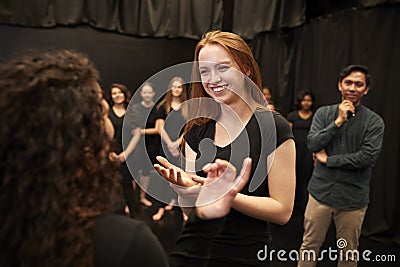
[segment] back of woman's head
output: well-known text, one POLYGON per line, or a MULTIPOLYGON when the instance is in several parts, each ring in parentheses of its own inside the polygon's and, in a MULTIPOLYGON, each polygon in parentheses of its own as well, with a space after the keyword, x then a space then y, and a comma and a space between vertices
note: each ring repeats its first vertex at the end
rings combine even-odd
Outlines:
POLYGON ((101 102, 101 92, 97 82, 99 78, 98 72, 86 56, 72 51, 63 50, 22 57, 0 67, 0 120, 4 123, 0 130, 0 212, 3 220, 0 226, 1 266, 91 266, 93 253, 90 237, 90 233, 93 217, 103 211, 106 203, 110 203, 117 188, 113 179, 114 169, 107 157, 109 145, 103 126, 103 108, 101 102))

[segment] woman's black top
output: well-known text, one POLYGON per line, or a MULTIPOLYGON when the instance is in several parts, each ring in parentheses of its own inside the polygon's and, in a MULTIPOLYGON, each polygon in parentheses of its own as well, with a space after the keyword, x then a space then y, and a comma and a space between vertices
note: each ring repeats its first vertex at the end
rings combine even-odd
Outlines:
MULTIPOLYGON (((201 169, 206 163, 211 162, 216 158, 227 160, 235 166, 238 172, 240 171, 244 158, 248 157, 252 158, 252 167, 250 180, 241 193, 248 195, 264 197, 269 196, 268 184, 267 161, 267 157, 278 147, 287 140, 293 138, 292 132, 288 123, 285 118, 278 113, 267 111, 256 111, 238 137, 230 144, 224 147, 215 146, 213 142, 215 135, 215 131, 216 121, 211 120, 207 124, 200 126, 196 125, 183 137, 192 150, 197 153, 196 168, 197 175, 205 177, 201 169)), ((269 226, 268 222, 250 217, 235 210, 232 210, 227 216, 220 233, 214 237, 211 252, 211 260, 228 263, 234 266, 234 264, 264 265, 267 263, 260 261, 257 257, 257 252, 263 249, 266 244, 269 248, 271 240, 269 226)))

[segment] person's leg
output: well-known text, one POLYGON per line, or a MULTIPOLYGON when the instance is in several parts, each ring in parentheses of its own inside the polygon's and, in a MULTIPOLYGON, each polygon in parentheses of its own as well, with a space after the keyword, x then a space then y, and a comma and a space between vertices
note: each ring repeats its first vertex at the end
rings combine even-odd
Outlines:
POLYGON ((158 221, 162 219, 165 213, 165 208, 166 207, 162 206, 161 207, 160 206, 155 214, 153 214, 152 218, 154 221, 158 221))
POLYGON ((150 180, 150 176, 148 175, 142 175, 140 179, 141 182, 140 187, 140 203, 147 207, 153 206, 151 201, 147 199, 146 194, 149 184, 150 180))
POLYGON ((177 200, 178 196, 174 189, 170 187, 166 188, 165 189, 165 194, 166 198, 165 198, 167 205, 165 206, 165 210, 167 211, 171 211, 176 205, 177 207, 177 200))
POLYGON ((152 206, 152 202, 148 200, 147 196, 148 188, 150 181, 150 171, 153 167, 153 166, 150 161, 147 157, 145 149, 142 145, 138 145, 136 148, 134 156, 135 156, 135 160, 137 172, 141 171, 140 180, 138 181, 139 189, 138 187, 139 196, 139 200, 141 204, 147 207, 148 207, 152 206))
POLYGON ((347 266, 356 266, 359 259, 359 255, 357 250, 359 243, 359 238, 361 233, 361 229, 367 208, 367 206, 363 207, 365 208, 354 210, 349 211, 334 209, 333 219, 335 223, 336 228, 337 244, 339 250, 338 257, 338 266, 342 267, 347 266))
POLYGON ((165 213, 165 208, 166 204, 164 200, 159 198, 160 196, 155 197, 157 198, 152 198, 152 204, 153 202, 152 209, 157 211, 154 213, 153 212, 152 219, 154 221, 159 221, 164 217, 165 213))
POLYGON ((325 239, 326 234, 331 224, 332 216, 332 208, 319 202, 309 195, 309 199, 307 205, 304 216, 304 231, 302 244, 300 248, 299 257, 299 261, 297 266, 316 266, 319 252, 321 246, 325 239))
POLYGON ((173 208, 176 204, 176 199, 174 198, 172 198, 169 203, 165 208, 166 211, 169 211, 173 209, 173 208))
MULTIPOLYGON (((126 164, 124 162, 120 167, 120 171, 122 178, 122 183, 123 193, 127 207, 128 207, 129 213, 129 214, 132 218, 134 213, 135 204, 137 201, 137 194, 135 193, 134 184, 134 180, 129 171, 126 164)), ((127 211, 125 207, 125 212, 127 211)))
POLYGON ((168 196, 167 191, 173 188, 170 187, 170 186, 168 181, 167 181, 157 173, 155 177, 152 176, 151 180, 150 187, 151 190, 149 191, 152 197, 153 206, 157 211, 157 212, 153 214, 152 218, 154 221, 158 221, 162 219, 165 213, 165 206, 169 203, 170 199, 168 196))

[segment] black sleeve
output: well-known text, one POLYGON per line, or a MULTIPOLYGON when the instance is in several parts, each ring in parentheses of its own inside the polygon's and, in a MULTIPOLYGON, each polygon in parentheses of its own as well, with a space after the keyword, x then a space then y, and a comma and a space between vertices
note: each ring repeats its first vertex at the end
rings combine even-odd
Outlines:
POLYGON ((170 267, 185 267, 189 266, 200 267, 207 266, 207 262, 210 256, 211 247, 214 236, 219 233, 224 222, 225 218, 209 220, 203 220, 199 218, 194 210, 190 215, 189 219, 186 223, 183 231, 177 242, 174 250, 170 256, 170 267))
POLYGON ((338 105, 331 106, 324 106, 320 108, 315 112, 310 129, 307 136, 307 146, 310 151, 315 152, 319 151, 325 148, 335 135, 340 131, 340 127, 337 126, 334 121, 335 119, 330 115, 336 113, 338 105))
POLYGON ((136 105, 133 105, 132 110, 130 117, 130 126, 132 129, 132 130, 138 127, 143 128, 145 128, 140 125, 141 123, 140 118, 141 114, 140 113, 140 109, 138 104, 134 104, 136 105))
POLYGON ((276 129, 276 133, 277 137, 276 138, 276 148, 278 147, 287 140, 290 139, 294 139, 294 137, 291 129, 288 122, 281 114, 275 112, 274 117, 276 129))
POLYGON ((373 167, 380 153, 382 145, 384 134, 384 127, 385 129, 384 121, 377 115, 373 115, 375 116, 370 117, 368 121, 369 126, 365 132, 362 144, 359 150, 355 152, 328 156, 326 166, 332 168, 340 168, 348 170, 362 170, 369 167, 373 167))
POLYGON ((190 129, 190 131, 186 133, 183 137, 185 141, 190 147, 194 152, 198 153, 198 144, 200 143, 199 138, 198 127, 199 126, 195 125, 190 129))
POLYGON ((165 120, 167 116, 165 107, 163 106, 165 105, 161 105, 159 108, 158 106, 155 117, 156 121, 157 119, 161 119, 165 120))
POLYGON ((295 118, 295 111, 293 111, 289 113, 287 117, 287 120, 292 123, 294 122, 295 118))

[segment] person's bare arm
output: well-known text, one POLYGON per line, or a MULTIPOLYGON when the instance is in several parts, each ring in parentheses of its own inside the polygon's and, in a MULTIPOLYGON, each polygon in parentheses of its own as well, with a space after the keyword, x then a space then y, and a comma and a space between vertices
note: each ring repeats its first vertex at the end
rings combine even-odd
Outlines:
POLYGON ((275 150, 275 154, 270 171, 268 175, 269 197, 264 197, 250 196, 238 193, 232 207, 240 212, 252 217, 279 224, 285 224, 290 219, 294 203, 295 187, 295 145, 293 140, 289 139, 282 144, 275 150))

